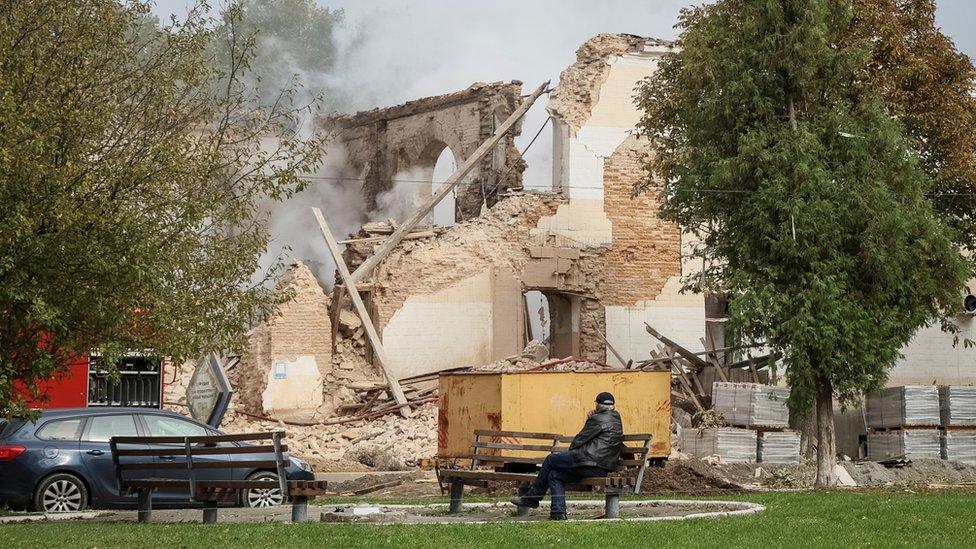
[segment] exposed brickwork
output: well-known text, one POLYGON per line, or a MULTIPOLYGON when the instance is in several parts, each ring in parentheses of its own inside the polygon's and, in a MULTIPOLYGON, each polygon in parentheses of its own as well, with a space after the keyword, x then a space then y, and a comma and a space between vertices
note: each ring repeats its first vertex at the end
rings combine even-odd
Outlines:
POLYGON ((635 198, 631 197, 634 184, 645 175, 640 158, 647 150, 647 141, 631 135, 604 163, 604 208, 613 225, 612 247, 602 258, 605 264, 605 275, 599 287, 600 299, 604 305, 632 306, 639 301, 654 299, 661 291, 669 277, 680 275, 680 232, 677 225, 660 219, 657 214, 660 205, 659 188, 650 189, 635 198))
POLYGON ((289 267, 278 283, 279 291, 292 292, 293 298, 282 305, 272 319, 252 331, 250 347, 238 368, 249 381, 241 387, 240 401, 250 413, 262 412, 261 395, 267 384, 266 377, 274 359, 288 359, 306 355, 314 356, 319 370, 324 377, 333 372, 333 362, 331 348, 331 325, 328 313, 328 299, 312 273, 303 263, 295 263, 289 267))

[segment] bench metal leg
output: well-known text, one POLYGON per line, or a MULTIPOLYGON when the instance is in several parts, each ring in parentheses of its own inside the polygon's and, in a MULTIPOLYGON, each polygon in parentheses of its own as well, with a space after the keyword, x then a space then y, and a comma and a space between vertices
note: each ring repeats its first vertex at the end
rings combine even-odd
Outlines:
POLYGON ((152 505, 152 489, 143 489, 138 491, 138 505, 137 520, 142 523, 149 522, 151 517, 152 505))
POLYGON ((463 494, 463 483, 461 479, 451 479, 449 513, 460 513, 463 494))
POLYGON ((620 497, 619 493, 607 493, 605 496, 605 518, 612 519, 619 518, 619 507, 620 497))
POLYGON ((208 501, 204 503, 203 512, 203 523, 217 523, 217 501, 208 501))
MULTIPOLYGON (((524 517, 529 515, 530 508, 526 506, 519 505, 517 506, 516 517, 524 517)), ((518 493, 519 497, 523 497, 528 491, 530 487, 530 483, 523 483, 525 482, 519 484, 518 489, 518 493)))
POLYGON ((308 520, 308 496, 292 496, 292 523, 300 523, 308 520))

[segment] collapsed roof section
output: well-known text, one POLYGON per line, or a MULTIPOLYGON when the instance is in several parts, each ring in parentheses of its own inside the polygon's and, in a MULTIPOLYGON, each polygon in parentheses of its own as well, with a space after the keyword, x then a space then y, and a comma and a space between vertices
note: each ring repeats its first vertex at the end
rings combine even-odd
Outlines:
MULTIPOLYGON (((522 87, 521 81, 508 82, 476 83, 464 90, 448 94, 409 101, 401 105, 365 111, 331 120, 339 141, 345 146, 351 168, 364 178, 363 190, 368 206, 375 209, 378 194, 391 189, 396 179, 409 179, 411 183, 430 181, 440 154, 447 148, 453 153, 457 164, 472 155, 479 145, 491 137, 495 130, 519 105, 522 87)), ((518 124, 497 146, 494 154, 488 154, 457 188, 456 221, 479 216, 483 206, 493 207, 499 193, 507 189, 520 188, 525 164, 514 143, 521 130, 518 124)), ((431 190, 415 185, 418 193, 429 195, 431 190)))

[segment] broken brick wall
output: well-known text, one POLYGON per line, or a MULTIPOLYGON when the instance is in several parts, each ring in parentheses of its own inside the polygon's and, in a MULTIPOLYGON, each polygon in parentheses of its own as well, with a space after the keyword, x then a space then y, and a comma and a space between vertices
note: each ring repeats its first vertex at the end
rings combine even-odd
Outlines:
MULTIPOLYGON (((378 195, 393 188, 393 179, 411 179, 407 182, 422 197, 432 193, 417 182, 431 180, 438 157, 446 147, 452 151, 458 166, 471 155, 520 104, 521 82, 514 81, 510 83, 475 84, 464 90, 455 93, 415 100, 398 106, 367 111, 334 119, 331 123, 337 127, 339 141, 344 145, 353 171, 361 173, 364 179, 363 192, 370 209, 376 209, 378 195)), ((513 143, 520 130, 518 124, 498 145, 495 152, 484 157, 457 188, 456 219, 468 219, 480 215, 483 204, 494 205, 500 192, 508 189, 521 187, 521 177, 525 164, 513 143)))
POLYGON ((330 415, 341 402, 352 399, 352 393, 347 387, 349 383, 378 380, 376 372, 349 340, 344 341, 339 353, 333 356, 329 310, 329 299, 311 271, 303 262, 290 264, 278 283, 278 292, 286 292, 291 296, 267 322, 254 328, 250 334, 249 347, 231 379, 237 393, 237 405, 249 413, 260 414, 274 410, 278 415, 289 412, 300 415, 330 415), (284 371, 275 376, 278 363, 285 363, 284 371), (313 359, 317 373, 310 370, 313 359))

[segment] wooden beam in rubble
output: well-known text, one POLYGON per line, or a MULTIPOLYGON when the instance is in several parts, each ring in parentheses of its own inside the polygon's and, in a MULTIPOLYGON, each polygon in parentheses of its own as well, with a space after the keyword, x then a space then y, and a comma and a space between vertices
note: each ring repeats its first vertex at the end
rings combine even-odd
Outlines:
POLYGON ((348 294, 360 318, 377 360, 386 378, 391 393, 399 408, 401 415, 408 418, 412 415, 407 400, 397 379, 391 370, 389 361, 375 327, 361 298, 355 283, 342 256, 339 246, 319 208, 313 207, 312 211, 318 223, 329 250, 333 257, 348 294))

